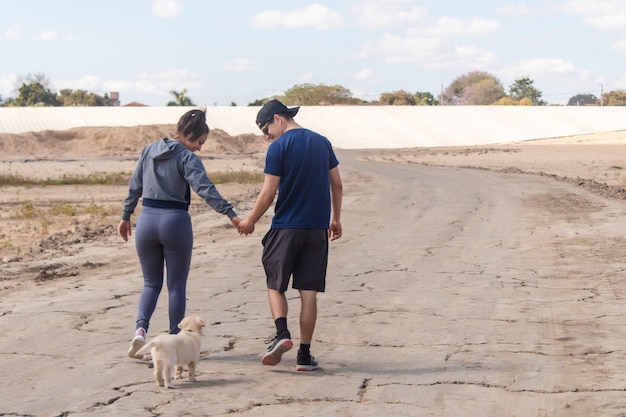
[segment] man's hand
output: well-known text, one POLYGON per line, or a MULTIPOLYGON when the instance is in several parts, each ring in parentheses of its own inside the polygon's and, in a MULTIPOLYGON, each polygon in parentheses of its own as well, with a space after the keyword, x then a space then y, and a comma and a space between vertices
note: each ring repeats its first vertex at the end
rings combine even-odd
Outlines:
POLYGON ((246 235, 253 233, 255 228, 254 222, 250 221, 249 217, 248 219, 241 220, 238 226, 238 230, 241 236, 242 235, 246 235))
POLYGON ((338 221, 331 221, 329 228, 329 232, 328 230, 330 240, 333 241, 342 237, 342 227, 340 222, 338 221))

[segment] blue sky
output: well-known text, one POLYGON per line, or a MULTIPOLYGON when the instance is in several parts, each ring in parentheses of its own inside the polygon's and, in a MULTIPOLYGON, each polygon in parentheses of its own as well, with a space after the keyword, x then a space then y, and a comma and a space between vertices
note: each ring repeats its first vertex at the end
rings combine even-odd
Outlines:
POLYGON ((626 89, 626 2, 622 0, 528 0, 524 1, 406 0, 261 1, 257 0, 110 0, 97 2, 81 0, 0 0, 0 96, 15 97, 19 78, 41 72, 51 81, 53 89, 83 89, 100 94, 119 90, 122 104, 135 101, 154 106, 164 105, 174 97, 168 91, 187 89, 188 95, 197 105, 246 105, 254 100, 279 94, 299 83, 342 85, 362 100, 377 100, 381 93, 399 90, 437 94, 459 76, 478 69, 495 75, 507 89, 516 78, 530 77, 549 104, 565 104, 572 95, 626 89))

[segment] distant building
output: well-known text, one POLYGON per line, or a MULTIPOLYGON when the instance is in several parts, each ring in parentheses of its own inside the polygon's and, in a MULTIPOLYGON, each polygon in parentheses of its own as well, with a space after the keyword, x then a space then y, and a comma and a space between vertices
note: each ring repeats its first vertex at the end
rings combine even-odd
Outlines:
POLYGON ((147 107, 149 106, 138 102, 133 101, 128 103, 123 105, 123 106, 134 107, 147 107))
POLYGON ((110 106, 120 106, 119 96, 119 92, 111 92, 110 95, 110 106))

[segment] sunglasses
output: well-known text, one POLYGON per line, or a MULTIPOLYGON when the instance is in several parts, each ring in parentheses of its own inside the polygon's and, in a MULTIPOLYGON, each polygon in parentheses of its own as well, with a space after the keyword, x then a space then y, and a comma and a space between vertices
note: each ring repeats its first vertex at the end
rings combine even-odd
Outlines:
POLYGON ((273 123, 274 119, 274 115, 272 115, 272 117, 265 123, 261 129, 263 134, 267 136, 268 134, 268 129, 269 125, 273 123))

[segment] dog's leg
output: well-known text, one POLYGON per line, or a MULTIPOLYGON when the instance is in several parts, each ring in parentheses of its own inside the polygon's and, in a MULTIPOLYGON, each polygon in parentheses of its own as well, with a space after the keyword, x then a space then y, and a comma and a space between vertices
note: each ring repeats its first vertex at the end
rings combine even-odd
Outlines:
POLYGON ((154 361, 154 373, 156 378, 156 382, 159 387, 164 387, 163 371, 163 363, 159 361, 154 361))
POLYGON ((195 361, 191 361, 188 365, 188 373, 189 381, 193 382, 197 381, 195 374, 196 363, 195 361))
POLYGON ((163 370, 164 374, 165 386, 168 388, 174 388, 174 386, 172 383, 172 369, 170 364, 165 364, 163 370))
POLYGON ((182 365, 176 365, 175 379, 180 380, 182 379, 183 369, 182 365))

